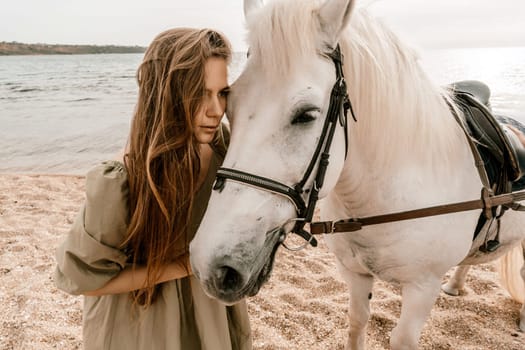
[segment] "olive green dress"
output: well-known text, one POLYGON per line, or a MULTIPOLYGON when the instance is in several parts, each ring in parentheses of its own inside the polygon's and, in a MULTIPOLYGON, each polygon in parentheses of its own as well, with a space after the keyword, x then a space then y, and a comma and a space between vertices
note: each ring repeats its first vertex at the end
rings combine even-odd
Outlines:
MULTIPOLYGON (((184 278, 163 283, 160 293, 155 302, 147 309, 133 305, 128 293, 97 297, 85 296, 83 315, 83 341, 85 349, 103 350, 107 349, 207 350, 252 349, 251 334, 245 301, 232 306, 226 306, 206 295, 194 276, 184 278)), ((67 236, 57 251, 57 266, 54 278, 58 288, 75 295, 100 288, 121 271, 126 265, 128 257, 120 247, 125 237, 129 217, 127 200, 128 190, 126 170, 120 162, 110 161, 101 164, 88 172, 86 179, 86 202, 67 236)), ((196 195, 190 226, 190 235, 193 236, 204 214, 211 191, 215 174, 223 159, 218 153, 214 152, 206 179, 196 195)))

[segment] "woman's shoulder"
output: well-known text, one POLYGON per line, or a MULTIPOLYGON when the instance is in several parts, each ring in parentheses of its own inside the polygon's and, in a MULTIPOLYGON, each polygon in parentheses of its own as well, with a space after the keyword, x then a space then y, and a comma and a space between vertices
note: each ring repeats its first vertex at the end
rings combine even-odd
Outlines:
POLYGON ((109 160, 100 163, 91 168, 87 173, 86 177, 93 179, 116 179, 124 177, 128 178, 127 177, 127 173, 126 169, 124 165, 121 161, 113 160, 109 160))
POLYGON ((129 192, 128 178, 126 169, 123 163, 119 161, 112 160, 100 163, 89 170, 86 176, 86 199, 95 207, 99 205, 105 208, 111 207, 118 204, 122 205, 126 203, 129 192))
POLYGON ((127 183, 127 178, 128 178, 126 169, 123 163, 119 161, 115 160, 108 160, 100 163, 89 170, 86 175, 86 182, 89 183, 103 184, 106 183, 120 183, 122 184, 127 183))

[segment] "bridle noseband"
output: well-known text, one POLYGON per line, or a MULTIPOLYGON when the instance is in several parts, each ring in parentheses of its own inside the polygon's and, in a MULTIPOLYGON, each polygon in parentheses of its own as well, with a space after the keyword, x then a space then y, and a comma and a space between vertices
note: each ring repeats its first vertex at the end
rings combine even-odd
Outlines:
POLYGON ((295 222, 292 232, 302 237, 313 246, 317 246, 317 242, 310 232, 305 230, 304 226, 312 221, 316 204, 319 198, 319 192, 323 186, 326 173, 329 164, 330 150, 336 128, 338 124, 343 128, 345 137, 345 159, 347 154, 348 144, 347 116, 349 109, 355 121, 356 119, 348 95, 342 67, 342 55, 338 44, 335 49, 326 55, 334 61, 337 79, 332 89, 328 111, 318 143, 312 158, 300 182, 291 187, 278 181, 230 168, 222 167, 217 171, 215 183, 213 189, 221 192, 227 179, 248 185, 284 196, 291 200, 296 209, 297 218, 290 220, 295 222), (310 189, 303 188, 311 176, 317 163, 319 163, 313 184, 310 189), (309 193, 306 203, 302 196, 309 193))

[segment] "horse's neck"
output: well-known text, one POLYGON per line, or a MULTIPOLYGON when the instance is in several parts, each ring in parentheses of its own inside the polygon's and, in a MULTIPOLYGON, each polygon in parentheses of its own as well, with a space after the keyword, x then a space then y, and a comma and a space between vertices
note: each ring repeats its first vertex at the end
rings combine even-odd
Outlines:
POLYGON ((347 159, 335 190, 343 203, 348 215, 355 214, 361 216, 402 210, 457 201, 475 199, 481 189, 478 175, 475 169, 473 158, 465 136, 446 106, 444 110, 437 108, 410 122, 395 121, 396 115, 386 112, 382 116, 384 121, 376 115, 358 114, 358 121, 349 125, 350 139, 347 159))
MULTIPOLYGON (((399 208, 414 199, 410 195, 404 195, 407 191, 443 185, 458 173, 466 175, 451 186, 460 188, 474 179, 472 159, 465 137, 452 115, 440 89, 432 84, 420 67, 415 56, 406 51, 396 40, 388 43, 377 44, 364 48, 353 43, 347 43, 345 57, 348 61, 345 66, 350 95, 358 122, 349 124, 350 141, 347 161, 336 190, 344 199, 349 207, 377 207, 383 200, 391 209, 394 204, 385 202, 399 200, 399 208)), ((441 195, 431 189, 429 197, 441 195)), ((451 195, 443 200, 453 199, 451 195)), ((422 197, 422 202, 430 201, 422 197)))
MULTIPOLYGON (((400 166, 411 166, 411 164, 430 164, 442 159, 444 154, 451 155, 464 142, 464 137, 449 109, 443 97, 431 90, 427 91, 429 95, 418 99, 419 90, 406 88, 397 95, 399 96, 383 97, 376 92, 362 90, 356 98, 356 113, 359 121, 350 124, 349 131, 351 138, 350 153, 383 172, 391 172, 400 166), (352 149, 359 149, 359 155, 352 154, 352 149)), ((399 83, 391 82, 395 86, 399 83)), ((454 158, 447 160, 453 162, 454 158)))

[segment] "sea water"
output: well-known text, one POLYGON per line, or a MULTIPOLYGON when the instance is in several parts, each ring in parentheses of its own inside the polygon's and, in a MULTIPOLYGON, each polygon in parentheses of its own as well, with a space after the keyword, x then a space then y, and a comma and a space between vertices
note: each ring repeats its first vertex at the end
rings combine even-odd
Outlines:
MULTIPOLYGON (((83 174, 92 166, 102 161, 113 158, 125 145, 137 97, 136 70, 142 60, 143 54, 100 54, 86 55, 0 56, 0 172, 21 173, 52 173, 83 174)), ((491 102, 494 110, 525 122, 525 48, 483 48, 479 49, 453 49, 424 51, 421 55, 423 67, 442 85, 453 81, 471 79, 485 81, 492 89, 491 102)), ((230 80, 235 80, 245 64, 245 53, 238 53, 234 57, 230 70, 230 80)))

